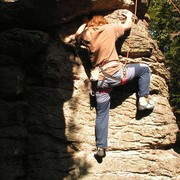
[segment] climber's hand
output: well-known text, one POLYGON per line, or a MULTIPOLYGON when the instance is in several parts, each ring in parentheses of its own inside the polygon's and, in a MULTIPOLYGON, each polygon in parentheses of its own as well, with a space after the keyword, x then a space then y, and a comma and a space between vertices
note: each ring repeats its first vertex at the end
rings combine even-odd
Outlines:
POLYGON ((130 11, 126 9, 123 9, 122 11, 122 15, 128 17, 132 17, 133 15, 134 14, 130 11))
POLYGON ((64 40, 64 42, 69 43, 73 41, 74 39, 75 41, 75 35, 74 34, 67 36, 64 40))

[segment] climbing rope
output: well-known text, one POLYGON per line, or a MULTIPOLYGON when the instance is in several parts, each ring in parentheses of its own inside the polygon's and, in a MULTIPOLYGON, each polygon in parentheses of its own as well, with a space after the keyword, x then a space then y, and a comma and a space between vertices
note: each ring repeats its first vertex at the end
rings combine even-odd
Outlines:
MULTIPOLYGON (((131 50, 131 46, 130 42, 127 42, 128 44, 129 49, 128 50, 126 56, 125 66, 127 63, 127 59, 129 56, 131 50)), ((138 0, 135 0, 135 4, 134 17, 136 19, 137 12, 138 0)))
POLYGON ((137 10, 137 4, 138 4, 137 0, 135 2, 135 9, 134 14, 136 18, 137 10))

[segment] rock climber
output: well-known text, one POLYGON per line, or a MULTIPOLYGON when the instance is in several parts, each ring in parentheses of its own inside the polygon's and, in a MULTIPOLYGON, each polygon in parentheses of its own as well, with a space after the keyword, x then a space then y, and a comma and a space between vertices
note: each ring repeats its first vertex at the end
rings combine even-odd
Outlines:
POLYGON ((93 16, 91 20, 85 24, 78 30, 78 34, 83 44, 87 49, 91 63, 93 68, 92 73, 91 80, 97 82, 96 93, 95 91, 96 103, 96 119, 95 126, 96 138, 96 142, 97 150, 94 157, 100 157, 102 158, 106 156, 106 150, 108 145, 107 141, 108 133, 109 113, 110 105, 110 94, 113 88, 128 83, 134 79, 138 79, 138 111, 147 110, 151 110, 154 108, 154 104, 152 100, 148 101, 147 98, 149 94, 150 78, 150 69, 148 65, 143 63, 138 63, 123 65, 119 60, 118 54, 116 50, 115 43, 118 38, 124 35, 125 31, 130 30, 133 24, 132 18, 133 14, 129 10, 123 9, 122 14, 127 17, 125 23, 115 23, 109 24, 104 17, 99 15, 93 16))

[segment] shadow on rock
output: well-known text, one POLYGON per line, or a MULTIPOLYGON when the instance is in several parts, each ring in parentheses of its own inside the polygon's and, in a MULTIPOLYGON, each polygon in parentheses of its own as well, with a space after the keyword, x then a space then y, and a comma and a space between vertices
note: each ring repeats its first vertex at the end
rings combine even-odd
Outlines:
POLYGON ((154 110, 148 110, 138 111, 137 109, 136 116, 136 120, 140 120, 144 117, 146 117, 150 115, 153 111, 154 110))
POLYGON ((37 179, 52 180, 83 176, 87 174, 87 169, 89 166, 84 159, 73 159, 73 154, 79 151, 71 140, 69 140, 65 133, 66 126, 63 106, 65 102, 72 98, 73 90, 73 80, 72 63, 69 59, 69 53, 64 49, 62 45, 50 39, 48 34, 40 31, 25 30, 16 28, 4 32, 0 34, 0 38, 3 45, 0 52, 0 56, 4 58, 0 62, 0 74, 3 74, 3 85, 0 89, 0 104, 4 106, 0 110, 0 128, 5 130, 5 134, 1 136, 1 145, 0 152, 2 161, 0 167, 0 179, 37 179), (74 172, 74 165, 79 171, 79 173, 74 172))

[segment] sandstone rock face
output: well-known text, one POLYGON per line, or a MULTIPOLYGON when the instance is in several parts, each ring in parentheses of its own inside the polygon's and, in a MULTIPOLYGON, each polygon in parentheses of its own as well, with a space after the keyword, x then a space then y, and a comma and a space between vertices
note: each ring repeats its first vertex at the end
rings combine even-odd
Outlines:
POLYGON ((117 49, 122 62, 126 63, 143 62, 149 64, 152 73, 150 91, 155 103, 155 109, 150 114, 137 112, 136 83, 116 88, 112 91, 112 100, 111 104, 107 155, 102 162, 97 162, 94 157, 95 143, 95 108, 90 108, 91 100, 89 95, 90 91, 90 84, 88 76, 88 66, 86 54, 83 50, 79 50, 78 55, 73 46, 65 44, 59 39, 59 34, 63 36, 75 30, 79 24, 78 16, 99 11, 106 10, 105 17, 110 23, 119 21, 119 8, 127 8, 134 11, 135 1, 102 0, 90 1, 52 1, 39 1, 27 0, 25 1, 3 1, 0 11, 3 16, 0 21, 3 26, 0 27, 0 140, 0 179, 5 180, 25 179, 34 180, 85 179, 83 180, 100 179, 127 180, 131 179, 140 180, 180 180, 180 156, 178 151, 174 148, 177 138, 178 127, 170 105, 168 101, 169 93, 168 87, 166 82, 170 75, 163 62, 164 58, 156 43, 149 35, 147 23, 143 18, 148 6, 148 1, 139 1, 137 16, 141 17, 124 40, 118 40, 117 49), (129 56, 125 58, 128 52, 129 56))

